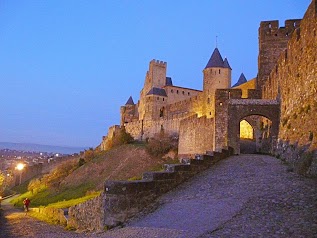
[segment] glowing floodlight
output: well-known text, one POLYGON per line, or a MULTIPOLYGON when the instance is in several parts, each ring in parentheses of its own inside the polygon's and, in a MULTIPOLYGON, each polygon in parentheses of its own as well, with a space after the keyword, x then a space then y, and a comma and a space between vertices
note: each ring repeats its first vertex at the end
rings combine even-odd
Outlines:
POLYGON ((16 169, 21 171, 22 170, 24 169, 25 165, 21 163, 19 163, 18 165, 17 163, 16 169))

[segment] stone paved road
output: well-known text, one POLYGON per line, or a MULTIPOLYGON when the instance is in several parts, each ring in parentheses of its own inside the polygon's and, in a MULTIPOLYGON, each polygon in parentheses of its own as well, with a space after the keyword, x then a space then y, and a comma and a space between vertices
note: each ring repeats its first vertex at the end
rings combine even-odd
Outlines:
POLYGON ((114 231, 112 237, 134 237, 126 235, 131 231, 139 233, 137 237, 147 237, 147 231, 155 237, 264 237, 306 237, 310 238, 317 237, 317 180, 303 178, 286 171, 286 166, 281 164, 279 160, 269 156, 257 155, 241 155, 231 157, 221 162, 216 166, 202 173, 193 179, 183 184, 173 191, 163 196, 159 200, 160 206, 156 211, 141 218, 130 222, 126 227, 118 231, 114 231))
POLYGON ((51 226, 9 210, 6 211, 7 220, 4 225, 4 219, 0 220, 0 237, 50 237, 54 238, 65 237, 91 237, 124 238, 149 237, 169 238, 173 237, 186 238, 235 237, 292 237, 297 238, 304 237, 310 238, 317 237, 317 180, 303 178, 292 173, 286 172, 286 166, 281 164, 278 160, 270 156, 250 155, 232 156, 220 162, 214 167, 204 172, 158 199, 158 207, 154 212, 146 214, 129 222, 124 228, 112 230, 106 233, 94 234, 82 234, 66 231, 56 226, 51 226))

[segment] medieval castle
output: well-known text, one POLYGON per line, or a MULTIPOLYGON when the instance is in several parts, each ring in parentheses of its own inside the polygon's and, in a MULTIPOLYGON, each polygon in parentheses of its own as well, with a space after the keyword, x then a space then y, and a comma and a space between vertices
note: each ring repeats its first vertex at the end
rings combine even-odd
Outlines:
POLYGON ((279 21, 264 21, 260 23, 259 36, 258 76, 254 79, 247 81, 242 73, 237 85, 231 86, 231 69, 228 59, 222 57, 219 49, 215 48, 203 71, 203 91, 173 85, 172 79, 166 75, 167 63, 153 59, 149 64, 149 69, 146 73, 144 85, 141 91, 139 100, 135 103, 130 96, 125 105, 121 107, 121 119, 120 126, 109 127, 108 135, 104 137, 100 147, 103 150, 107 149, 107 141, 113 137, 121 126, 137 140, 145 140, 154 136, 161 131, 179 139, 178 153, 180 157, 185 156, 191 157, 197 154, 204 154, 224 148, 233 147, 235 155, 240 153, 240 138, 254 139, 257 151, 273 152, 281 145, 295 144, 301 146, 308 145, 309 150, 315 150, 317 146, 317 125, 316 121, 317 103, 317 65, 316 61, 317 43, 317 0, 312 1, 303 18, 285 21, 285 26, 279 27, 279 21))

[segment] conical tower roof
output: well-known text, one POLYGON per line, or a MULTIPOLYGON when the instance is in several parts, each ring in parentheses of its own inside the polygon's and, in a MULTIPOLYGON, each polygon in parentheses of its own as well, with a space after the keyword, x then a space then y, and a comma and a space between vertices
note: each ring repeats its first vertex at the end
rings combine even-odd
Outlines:
POLYGON ((247 82, 247 80, 244 74, 242 72, 236 84, 231 87, 236 87, 247 82))
POLYGON ((227 58, 225 58, 223 63, 223 67, 226 68, 232 69, 230 66, 228 61, 227 58))
POLYGON ((125 105, 135 105, 133 100, 132 97, 131 95, 125 105))
POLYGON ((218 49, 219 48, 215 48, 215 49, 212 54, 205 68, 206 70, 206 68, 217 67, 224 67, 224 62, 222 57, 218 49))

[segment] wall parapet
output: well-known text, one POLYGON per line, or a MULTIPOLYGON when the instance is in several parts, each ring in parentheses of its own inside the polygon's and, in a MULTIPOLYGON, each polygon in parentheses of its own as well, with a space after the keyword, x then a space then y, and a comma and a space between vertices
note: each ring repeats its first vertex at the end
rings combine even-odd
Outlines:
POLYGON ((125 222, 134 216, 147 206, 154 202, 156 198, 174 188, 174 187, 187 180, 196 174, 212 166, 217 162, 230 156, 234 153, 230 147, 228 150, 222 150, 222 152, 214 152, 213 155, 202 155, 198 156, 194 159, 183 160, 183 164, 170 164, 164 166, 164 171, 160 172, 145 172, 143 175, 142 180, 132 181, 105 181, 105 196, 104 217, 105 226, 109 228, 117 226, 125 222))

